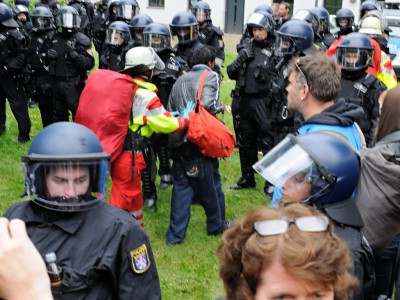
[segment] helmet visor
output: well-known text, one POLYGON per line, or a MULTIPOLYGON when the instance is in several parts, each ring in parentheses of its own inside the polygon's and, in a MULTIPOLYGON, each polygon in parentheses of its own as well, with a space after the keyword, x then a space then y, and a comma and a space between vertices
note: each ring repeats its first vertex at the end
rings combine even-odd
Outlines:
POLYGON ((196 18, 196 20, 200 23, 204 22, 208 20, 210 20, 210 12, 211 11, 200 8, 195 8, 197 9, 193 9, 193 14, 196 18))
POLYGON ((139 9, 137 6, 128 4, 122 4, 124 5, 120 5, 116 6, 116 16, 122 19, 128 20, 130 21, 135 15, 139 13, 139 9))
POLYGON ((27 187, 28 193, 36 203, 51 210, 64 211, 80 211, 88 209, 96 205, 99 201, 105 199, 106 191, 106 185, 108 173, 108 157, 90 160, 62 161, 47 161, 43 160, 37 161, 26 159, 23 166, 23 171, 27 187))
POLYGON ((337 63, 345 70, 358 70, 363 68, 367 68, 371 58, 371 50, 367 49, 340 47, 338 47, 336 54, 337 63))
POLYGON ((290 136, 288 136, 283 140, 258 162, 253 165, 254 170, 258 173, 270 183, 281 188, 285 185, 288 180, 296 181, 296 183, 304 182, 313 183, 313 173, 318 169, 316 163, 306 150, 299 145, 296 140, 290 136))
POLYGON ((49 29, 53 27, 53 19, 49 17, 39 16, 32 16, 32 27, 37 29, 38 30, 49 29))
POLYGON ((301 46, 303 39, 298 37, 292 37, 284 35, 279 34, 277 40, 276 38, 275 53, 276 55, 281 57, 294 55, 295 54, 302 51, 301 46))
POLYGON ((105 42, 107 45, 112 45, 119 46, 123 44, 124 42, 128 42, 130 39, 130 33, 119 31, 121 30, 111 29, 107 29, 106 33, 106 37, 105 42))
POLYGON ((57 15, 57 22, 58 26, 65 28, 78 28, 80 27, 80 23, 81 21, 79 16, 71 13, 63 13, 65 14, 61 14, 57 15))
POLYGON ((166 36, 161 34, 151 33, 145 33, 143 36, 143 40, 144 46, 153 48, 156 52, 162 51, 163 50, 169 47, 170 43, 170 38, 166 36))

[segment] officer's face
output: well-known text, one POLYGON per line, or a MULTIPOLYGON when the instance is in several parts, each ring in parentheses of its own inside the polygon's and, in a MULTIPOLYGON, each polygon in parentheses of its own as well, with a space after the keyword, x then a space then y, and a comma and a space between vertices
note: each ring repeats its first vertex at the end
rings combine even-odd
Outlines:
POLYGON ((344 18, 340 18, 342 19, 338 19, 338 23, 339 27, 343 27, 341 28, 347 27, 349 23, 348 19, 344 18))
POLYGON ((123 41, 124 41, 122 36, 120 36, 122 35, 118 33, 114 35, 113 38, 113 45, 122 45, 123 41))
POLYGON ((306 181, 306 174, 301 172, 285 180, 285 181, 282 187, 282 200, 285 202, 299 202, 305 200, 310 197, 312 188, 312 184, 306 181))
POLYGON ((332 287, 323 286, 323 284, 318 282, 310 282, 305 279, 297 277, 287 272, 285 268, 277 261, 265 269, 260 275, 259 281, 254 300, 261 300, 283 299, 300 300, 312 299, 329 300, 334 300, 334 292, 332 287))
POLYGON ((253 27, 252 31, 254 39, 258 41, 260 41, 265 40, 268 36, 268 32, 265 28, 261 27, 253 27))
POLYGON ((345 57, 347 65, 353 66, 357 63, 359 58, 358 53, 354 52, 347 52, 345 55, 345 57))
POLYGON ((26 17, 25 13, 20 13, 17 15, 17 19, 22 21, 26 21, 27 19, 27 15, 26 17))
POLYGON ((79 166, 81 167, 73 166, 64 167, 62 166, 55 166, 51 167, 46 177, 46 183, 47 191, 51 198, 60 197, 69 197, 74 196, 85 195, 89 189, 90 179, 89 168, 86 166, 79 166))

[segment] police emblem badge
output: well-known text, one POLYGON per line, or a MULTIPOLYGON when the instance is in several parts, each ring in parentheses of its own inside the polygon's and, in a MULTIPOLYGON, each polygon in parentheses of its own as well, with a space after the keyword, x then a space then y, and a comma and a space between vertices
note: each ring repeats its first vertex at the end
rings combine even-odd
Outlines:
POLYGON ((224 43, 222 39, 220 40, 218 40, 219 48, 223 49, 224 47, 224 43))
POLYGON ((131 251, 130 250, 131 261, 134 272, 139 274, 142 273, 146 272, 150 266, 150 261, 148 255, 147 248, 145 244, 142 244, 142 245, 135 249, 131 251))

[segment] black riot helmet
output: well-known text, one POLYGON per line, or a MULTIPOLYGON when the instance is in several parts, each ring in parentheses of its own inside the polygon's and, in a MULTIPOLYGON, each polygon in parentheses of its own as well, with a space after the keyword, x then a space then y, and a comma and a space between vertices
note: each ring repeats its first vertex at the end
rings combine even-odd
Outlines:
POLYGON ((339 32, 341 35, 345 35, 350 33, 353 32, 354 20, 354 14, 351 9, 346 8, 342 8, 337 11, 335 18, 336 22, 336 26, 339 27, 339 32))
POLYGON ((70 122, 57 122, 46 127, 38 134, 32 142, 27 155, 22 157, 24 169, 23 173, 28 194, 36 204, 50 210, 66 212, 74 212, 88 210, 99 204, 101 200, 105 200, 108 169, 109 154, 104 153, 101 143, 95 134, 83 125, 70 122))
POLYGON ((24 14, 26 18, 26 21, 30 21, 30 16, 28 8, 24 5, 22 5, 18 4, 20 5, 15 5, 13 8, 14 19, 18 20, 18 15, 20 14, 24 14))
POLYGON ((186 44, 196 40, 198 32, 198 23, 194 15, 189 12, 183 11, 177 13, 173 18, 169 26, 170 26, 172 36, 177 36, 179 44, 186 44))
POLYGON ((254 12, 265 12, 270 14, 273 15, 273 11, 271 7, 269 5, 265 4, 260 4, 262 5, 258 5, 255 9, 254 12))
POLYGON ((70 6, 64 6, 59 9, 56 19, 57 17, 57 27, 63 31, 61 32, 72 32, 77 30, 80 28, 81 20, 78 12, 74 7, 70 6))
POLYGON ((368 11, 377 10, 381 11, 382 9, 381 5, 376 1, 364 1, 361 5, 360 10, 360 14, 359 18, 361 19, 368 11))
POLYGON ((52 29, 54 28, 54 18, 49 8, 48 8, 44 6, 37 6, 31 14, 32 26, 33 30, 36 31, 42 31, 52 29))
POLYGON ((290 134, 276 146, 272 149, 258 162, 252 167, 268 181, 278 187, 290 189, 300 183, 309 184, 311 189, 307 198, 300 201, 312 205, 326 212, 328 216, 338 223, 356 227, 363 227, 363 222, 354 200, 353 195, 357 185, 360 167, 359 158, 345 137, 335 132, 329 132, 315 131, 304 135, 294 136, 290 134))
POLYGON ((125 22, 121 21, 113 21, 108 27, 106 31, 106 33, 105 44, 110 45, 117 46, 121 46, 129 44, 131 40, 131 36, 130 32, 129 27, 125 22))
POLYGON ((305 21, 310 25, 315 35, 318 35, 319 33, 319 29, 318 31, 319 25, 319 19, 318 17, 313 11, 309 10, 301 9, 291 18, 294 19, 303 20, 305 21))
POLYGON ((204 1, 199 1, 194 4, 192 8, 192 13, 195 17, 199 25, 200 24, 201 25, 207 22, 211 21, 211 9, 208 3, 204 1))
POLYGON ((143 46, 148 47, 152 47, 157 53, 171 48, 171 37, 170 32, 167 26, 163 24, 159 23, 151 23, 144 28, 143 35, 143 46))
POLYGON ((0 23, 1 25, 6 27, 15 28, 19 27, 19 26, 15 20, 13 18, 13 13, 11 8, 8 4, 4 3, 0 3, 0 23))
POLYGON ((336 59, 338 63, 341 67, 342 71, 349 74, 361 73, 365 71, 368 67, 372 58, 373 52, 373 48, 370 39, 367 35, 360 33, 355 32, 349 34, 343 39, 341 43, 337 48, 336 55, 336 59))
POLYGON ((282 57, 288 59, 295 55, 302 55, 314 53, 315 49, 313 42, 314 40, 314 35, 313 31, 311 27, 307 22, 303 20, 291 19, 283 24, 277 33, 278 37, 276 41, 275 54, 282 57))
POLYGON ((253 12, 249 17, 247 23, 247 29, 250 35, 253 37, 253 27, 261 27, 265 29, 268 33, 269 37, 274 35, 274 29, 275 23, 273 18, 271 14, 264 12, 253 12))
POLYGON ((143 35, 143 31, 146 26, 152 23, 153 23, 153 19, 149 16, 145 14, 139 14, 135 16, 134 16, 130 22, 130 25, 131 35, 134 40, 140 43, 142 43, 143 35))
POLYGON ((23 5, 28 8, 29 8, 30 2, 29 4, 29 0, 14 0, 14 4, 15 6, 18 5, 23 5))
POLYGON ((128 25, 129 23, 133 17, 140 13, 139 3, 135 0, 117 0, 113 6, 113 9, 115 9, 115 16, 116 20, 120 20, 126 22, 128 25))

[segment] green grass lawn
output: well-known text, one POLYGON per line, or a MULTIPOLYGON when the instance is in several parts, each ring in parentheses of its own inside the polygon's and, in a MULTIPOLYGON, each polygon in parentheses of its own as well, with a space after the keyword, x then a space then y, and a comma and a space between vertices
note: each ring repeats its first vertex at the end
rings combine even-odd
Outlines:
MULTIPOLYGON (((191 207, 191 218, 186 237, 183 243, 175 246, 167 246, 165 242, 165 236, 169 221, 171 187, 166 190, 160 190, 158 194, 159 198, 158 213, 153 213, 145 209, 144 216, 145 228, 149 235, 158 268, 163 299, 213 299, 223 295, 223 286, 218 274, 219 266, 215 253, 220 241, 220 236, 210 237, 206 235, 206 219, 202 207, 197 205, 191 207)), ((23 188, 20 157, 26 153, 29 147, 29 143, 21 145, 15 143, 18 134, 17 125, 9 107, 7 106, 7 133, 0 137, 1 160, 0 169, 0 208, 2 214, 12 204, 21 200, 19 195, 23 188)), ((220 169, 226 200, 226 215, 228 219, 238 218, 247 212, 266 204, 268 201, 262 191, 264 181, 256 175, 257 189, 238 191, 229 190, 229 186, 235 182, 240 175, 239 155, 235 151, 230 158, 220 161, 220 169)), ((222 82, 220 100, 227 105, 231 103, 230 93, 235 83, 226 76, 226 67, 222 70, 225 76, 222 82)), ((32 123, 31 137, 33 138, 41 129, 40 113, 37 107, 29 110, 32 123)), ((227 125, 232 129, 232 120, 231 115, 225 114, 224 119, 227 125)), ((227 54, 225 66, 229 65, 236 56, 232 54, 227 54)))

